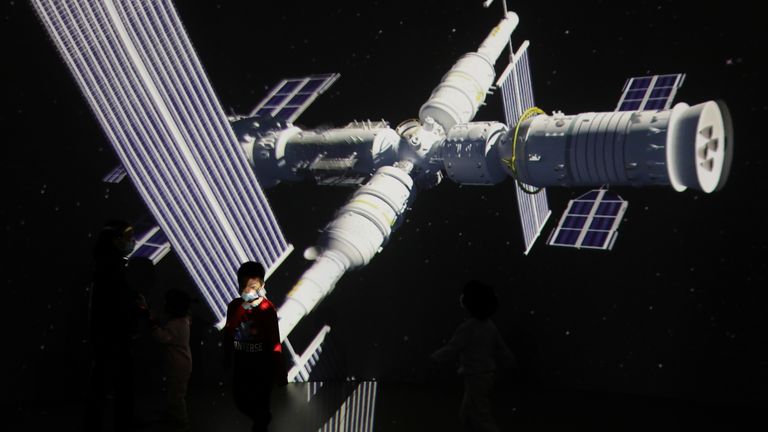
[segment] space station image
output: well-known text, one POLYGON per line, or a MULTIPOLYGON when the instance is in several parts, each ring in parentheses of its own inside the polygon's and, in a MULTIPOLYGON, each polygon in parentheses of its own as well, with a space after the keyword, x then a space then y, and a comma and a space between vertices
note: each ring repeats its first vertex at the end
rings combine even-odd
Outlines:
POLYGON ((762 229, 765 151, 757 131, 766 112, 762 56, 752 44, 762 33, 752 6, 716 5, 705 20, 675 2, 526 4, 502 0, 342 3, 191 3, 166 0, 33 0, 5 5, 5 38, 12 60, 4 118, 10 138, 5 158, 6 280, 9 352, 14 352, 2 403, 14 430, 360 431, 655 430, 724 430, 757 425, 768 371, 765 280, 768 237, 762 229))

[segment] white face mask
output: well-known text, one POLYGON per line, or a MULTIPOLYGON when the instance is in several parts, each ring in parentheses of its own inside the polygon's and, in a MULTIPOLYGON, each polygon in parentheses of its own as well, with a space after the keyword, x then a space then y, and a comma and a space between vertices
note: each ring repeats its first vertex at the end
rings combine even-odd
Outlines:
POLYGON ((250 292, 245 292, 241 294, 241 298, 246 302, 251 302, 259 297, 259 295, 252 291, 248 291, 250 292))

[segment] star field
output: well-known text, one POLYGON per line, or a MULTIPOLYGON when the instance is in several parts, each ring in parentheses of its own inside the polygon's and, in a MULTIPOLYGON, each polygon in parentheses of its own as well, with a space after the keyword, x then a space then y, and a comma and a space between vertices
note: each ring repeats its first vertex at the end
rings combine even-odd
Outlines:
MULTIPOLYGON (((713 400, 752 400, 766 383, 766 260, 768 236, 764 228, 766 151, 761 138, 767 105, 763 53, 756 41, 765 40, 765 30, 752 6, 738 7, 739 2, 709 6, 711 20, 702 20, 678 2, 655 0, 623 4, 601 1, 547 5, 510 2, 522 21, 513 36, 516 45, 529 38, 534 90, 540 108, 570 113, 613 110, 626 77, 644 74, 687 72, 688 76, 676 99, 690 104, 723 98, 731 109, 736 129, 735 161, 727 188, 714 194, 656 188, 616 190, 630 203, 614 250, 608 253, 550 248, 540 239, 529 256, 524 256, 512 181, 492 187, 461 187, 448 181, 418 195, 399 230, 369 266, 345 276, 334 291, 296 331, 294 346, 306 344, 324 323, 332 326, 336 354, 347 376, 411 382, 454 379, 448 372, 435 377, 426 358, 449 337, 464 317, 457 300, 460 286, 469 279, 481 279, 495 286, 501 306, 494 319, 518 357, 521 370, 540 386, 713 400)), ((3 69, 2 146, 4 261, 1 272, 7 313, 4 333, 14 353, 5 369, 5 397, 35 398, 61 396, 85 374, 90 248, 102 223, 113 216, 135 221, 147 214, 128 179, 115 186, 100 182, 118 160, 28 3, 10 1, 2 4, 2 38, 8 64, 3 69)), ((246 112, 282 77, 339 71, 341 79, 296 122, 303 128, 344 124, 355 119, 385 119, 393 125, 413 116, 449 67, 464 53, 475 49, 499 18, 499 4, 486 11, 478 1, 437 1, 411 2, 243 4, 176 3, 178 10, 226 112, 246 112)), ((269 281, 270 295, 278 305, 307 264, 300 256, 352 191, 301 184, 281 184, 266 192, 288 239, 297 249, 269 281)), ((196 353, 201 375, 219 379, 216 336, 203 306, 194 311, 198 327, 196 353)), ((152 307, 159 308, 165 288, 194 289, 173 254, 162 262, 145 291, 152 307)), ((585 190, 550 190, 551 218, 542 236, 546 237, 568 201, 585 190)), ((502 120, 501 98, 491 95, 475 120, 502 120)))

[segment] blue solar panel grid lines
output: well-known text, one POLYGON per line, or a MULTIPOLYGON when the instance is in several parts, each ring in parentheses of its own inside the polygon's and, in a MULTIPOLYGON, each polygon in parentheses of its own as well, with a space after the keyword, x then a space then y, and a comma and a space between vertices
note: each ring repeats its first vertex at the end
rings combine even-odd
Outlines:
POLYGON ((127 171, 121 166, 123 165, 118 165, 101 180, 106 183, 116 184, 121 182, 125 177, 127 175, 127 171))
POLYGON ((293 358, 294 364, 288 372, 287 376, 288 382, 304 382, 308 381, 313 369, 319 361, 323 348, 323 342, 331 329, 329 325, 325 325, 310 343, 301 356, 296 355, 293 348, 287 338, 283 341, 293 358))
POLYGON ((332 74, 312 75, 306 77, 283 79, 269 91, 267 96, 251 111, 250 116, 269 116, 281 121, 294 122, 312 103, 317 97, 329 89, 338 79, 340 75, 336 73, 332 74))
POLYGON ((534 106, 534 102, 528 55, 527 49, 530 45, 529 41, 525 41, 511 58, 511 62, 500 76, 496 83, 497 87, 501 88, 506 123, 509 128, 514 128, 525 110, 534 106))
MULTIPOLYGON (((522 190, 520 186, 516 184, 516 194, 524 241, 525 245, 524 254, 528 255, 546 223, 551 215, 551 211, 548 206, 546 190, 542 189, 536 194, 528 193, 522 190)), ((533 188, 532 187, 525 185, 529 188, 533 188)))
MULTIPOLYGON (((132 181, 216 317, 223 318, 229 301, 237 294, 235 271, 244 260, 260 260, 272 272, 292 249, 286 242, 266 199, 234 135, 170 0, 139 2, 124 0, 76 0, 70 1, 34 0, 33 4, 45 27, 71 71, 132 181)), ((161 252, 149 247, 141 252, 156 258, 161 252)))
MULTIPOLYGON (((506 124, 511 129, 515 128, 524 112, 535 105, 534 101, 527 49, 531 43, 525 41, 511 58, 511 62, 497 80, 496 85, 501 88, 506 124)), ((551 213, 548 206, 546 190, 542 189, 536 194, 528 193, 522 189, 520 184, 516 183, 516 193, 525 246, 524 252, 525 256, 530 252, 534 244, 551 213)), ((528 185, 522 185, 528 190, 537 189, 528 185)))
POLYGON ((608 250, 612 249, 618 234, 617 230, 628 204, 624 199, 610 191, 601 189, 591 191, 571 201, 558 224, 557 228, 552 233, 548 241, 548 245, 579 248, 608 250))
POLYGON ((325 423, 318 431, 339 432, 372 432, 374 428, 378 381, 361 381, 346 399, 339 408, 325 423))
POLYGON ((625 84, 621 98, 617 106, 616 111, 629 111, 662 110, 669 109, 678 89, 682 86, 685 76, 684 74, 669 74, 665 75, 659 75, 629 78, 625 84))
POLYGON ((130 254, 128 258, 142 257, 150 259, 155 265, 167 255, 171 247, 170 243, 166 237, 158 226, 154 226, 137 235, 136 245, 134 251, 130 254))

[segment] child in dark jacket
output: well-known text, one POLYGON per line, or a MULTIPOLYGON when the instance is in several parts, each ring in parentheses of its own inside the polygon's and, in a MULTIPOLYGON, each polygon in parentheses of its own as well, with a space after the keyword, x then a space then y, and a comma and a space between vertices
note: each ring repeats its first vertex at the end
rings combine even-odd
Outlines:
POLYGON ((165 310, 168 320, 164 326, 153 325, 152 333, 156 341, 163 345, 164 369, 166 380, 166 395, 168 410, 172 423, 172 429, 176 431, 189 431, 190 427, 186 399, 188 384, 192 369, 192 361, 190 345, 190 323, 189 310, 191 301, 190 297, 183 291, 175 289, 166 291, 165 300, 165 310))
POLYGON ((465 430, 478 431, 499 431, 492 416, 490 395, 498 366, 510 366, 514 364, 514 358, 499 332, 490 318, 499 306, 493 288, 480 282, 470 281, 463 288, 459 303, 470 313, 470 318, 460 325, 449 342, 431 355, 432 359, 439 362, 449 361, 458 357, 460 366, 458 372, 464 379, 464 394, 459 413, 460 420, 465 430))

